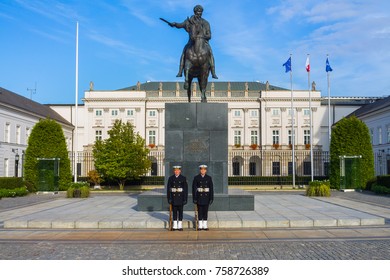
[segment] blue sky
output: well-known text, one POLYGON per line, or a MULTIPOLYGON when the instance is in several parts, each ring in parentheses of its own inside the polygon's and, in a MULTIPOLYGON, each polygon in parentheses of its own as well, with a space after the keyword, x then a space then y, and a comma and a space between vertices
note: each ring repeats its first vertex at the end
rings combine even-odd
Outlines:
POLYGON ((0 56, 1 60, 0 75, 0 86, 28 97, 30 93, 26 88, 34 88, 37 82, 37 91, 33 99, 42 103, 74 103, 75 85, 75 45, 76 21, 79 21, 79 93, 81 98, 89 86, 89 81, 93 81, 97 90, 119 89, 147 81, 183 81, 176 77, 181 50, 189 38, 185 31, 173 28, 160 21, 159 16, 171 21, 181 22, 188 16, 192 15, 194 6, 200 3, 204 8, 203 17, 210 22, 212 33, 211 45, 214 53, 219 81, 268 81, 275 86, 290 88, 290 80, 282 65, 292 53, 293 89, 307 89, 306 57, 309 52, 311 59, 311 77, 323 95, 327 95, 327 81, 325 69, 325 62, 327 53, 333 70, 331 74, 331 92, 333 96, 390 96, 390 1, 384 0, 300 0, 247 0, 203 1, 181 0, 113 0, 67 1, 45 0, 40 1, 24 0, 2 0, 0 4, 0 56))

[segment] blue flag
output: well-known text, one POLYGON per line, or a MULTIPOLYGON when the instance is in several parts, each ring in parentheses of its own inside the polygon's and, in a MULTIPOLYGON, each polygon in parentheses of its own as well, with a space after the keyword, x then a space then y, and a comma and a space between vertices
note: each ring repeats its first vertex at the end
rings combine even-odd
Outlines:
POLYGON ((291 63, 291 57, 282 65, 285 66, 285 71, 286 73, 291 71, 292 70, 291 63))
POLYGON ((329 63, 328 57, 326 60, 326 72, 333 71, 329 63))

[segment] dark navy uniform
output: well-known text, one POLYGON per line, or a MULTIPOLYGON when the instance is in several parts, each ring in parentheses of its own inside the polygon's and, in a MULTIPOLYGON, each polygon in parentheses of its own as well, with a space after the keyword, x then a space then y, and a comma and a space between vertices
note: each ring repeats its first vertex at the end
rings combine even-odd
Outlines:
POLYGON ((212 177, 206 174, 203 177, 200 173, 194 177, 192 188, 193 200, 194 204, 197 204, 198 208, 198 217, 199 221, 207 221, 208 215, 208 211, 209 205, 211 205, 214 199, 214 193, 213 186, 212 177))
POLYGON ((168 204, 172 204, 173 218, 174 221, 178 221, 176 220, 182 221, 183 217, 183 206, 187 203, 188 193, 188 186, 187 182, 186 177, 180 175, 177 177, 173 175, 169 177, 167 187, 167 194, 168 204))

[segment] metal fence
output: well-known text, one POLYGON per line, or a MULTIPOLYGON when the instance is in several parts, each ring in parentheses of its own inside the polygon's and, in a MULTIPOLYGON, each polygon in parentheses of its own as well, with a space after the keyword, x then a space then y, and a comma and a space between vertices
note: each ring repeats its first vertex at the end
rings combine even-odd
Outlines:
MULTIPOLYGON (((292 170, 292 152, 289 150, 267 150, 263 151, 259 150, 229 150, 228 161, 228 177, 250 177, 253 179, 242 179, 249 184, 269 184, 278 180, 276 184, 284 184, 284 181, 291 180, 292 170)), ((295 152, 295 171, 297 184, 304 184, 311 175, 310 151, 306 150, 299 150, 295 152)), ((329 164, 330 160, 328 152, 318 151, 313 151, 313 174, 315 178, 321 179, 329 177, 329 164)), ((77 162, 77 173, 79 177, 87 177, 89 171, 94 169, 94 161, 92 152, 78 152, 76 157, 71 153, 69 154, 72 164, 75 158, 77 162)), ((151 169, 145 176, 165 176, 164 155, 164 151, 152 150, 149 155, 152 164, 151 169)), ((376 175, 385 175, 390 174, 390 155, 382 153, 374 153, 374 159, 376 175)))

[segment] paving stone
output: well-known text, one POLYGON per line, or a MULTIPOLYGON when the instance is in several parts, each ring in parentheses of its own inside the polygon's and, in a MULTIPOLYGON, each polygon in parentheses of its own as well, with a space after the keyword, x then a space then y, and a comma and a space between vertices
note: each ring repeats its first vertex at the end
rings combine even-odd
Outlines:
POLYGON ((73 221, 52 221, 51 227, 54 229, 58 229, 56 228, 63 229, 71 229, 75 228, 75 222, 73 221))
POLYGON ((4 222, 4 228, 28 228, 28 220, 9 220, 4 222))

